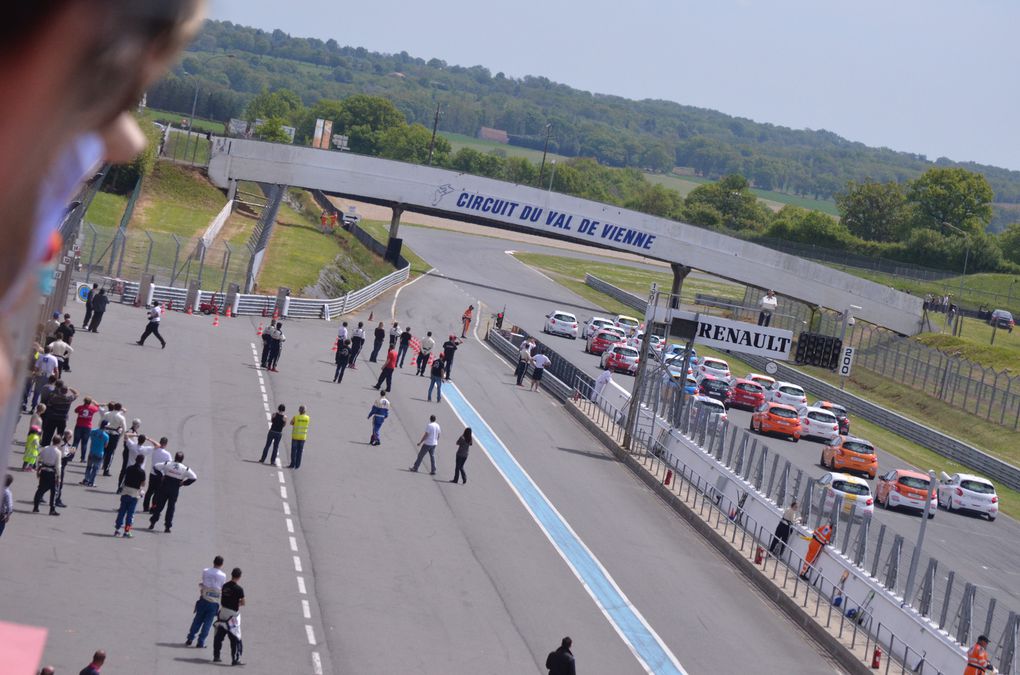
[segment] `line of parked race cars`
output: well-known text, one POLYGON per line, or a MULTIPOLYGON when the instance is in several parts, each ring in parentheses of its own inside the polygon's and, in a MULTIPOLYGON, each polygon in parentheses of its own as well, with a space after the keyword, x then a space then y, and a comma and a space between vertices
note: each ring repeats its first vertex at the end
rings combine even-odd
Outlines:
MULTIPOLYGON (((665 379, 693 397, 693 404, 722 422, 728 419, 727 412, 731 407, 751 411, 749 429, 752 433, 784 437, 795 443, 802 439, 822 442, 819 464, 829 470, 817 480, 818 489, 826 494, 825 508, 829 510, 838 492, 842 495, 844 513, 871 518, 876 502, 883 507, 923 512, 930 484, 928 474, 908 469, 896 469, 880 473, 876 449, 869 441, 851 435, 848 411, 841 405, 828 401, 817 401, 809 405, 805 390, 795 383, 779 381, 767 375, 752 372, 742 378, 734 378, 726 360, 707 356, 700 357, 692 350, 684 373, 685 346, 667 343, 654 334, 649 337, 649 353, 661 368, 665 379), (876 480, 874 492, 866 479, 876 480)), ((600 368, 633 375, 637 374, 641 346, 645 336, 642 323, 635 317, 620 315, 613 318, 594 316, 581 324, 573 313, 558 309, 547 314, 543 333, 585 340, 585 352, 600 357, 600 368)), ((998 498, 993 484, 983 477, 961 473, 950 475, 942 472, 928 513, 931 519, 938 508, 978 514, 994 521, 998 513, 998 498)))

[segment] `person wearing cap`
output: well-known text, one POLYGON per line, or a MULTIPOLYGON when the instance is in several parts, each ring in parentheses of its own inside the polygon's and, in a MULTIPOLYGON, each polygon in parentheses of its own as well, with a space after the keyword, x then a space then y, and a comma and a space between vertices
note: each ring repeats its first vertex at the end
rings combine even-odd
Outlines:
POLYGON ((984 635, 980 635, 974 645, 967 654, 967 665, 963 675, 983 675, 988 672, 992 665, 987 652, 987 647, 989 643, 988 637, 984 635))
POLYGON ((45 345, 48 345, 58 338, 58 334, 57 332, 60 327, 61 321, 61 315, 59 311, 54 311, 52 314, 51 319, 47 321, 45 326, 46 332, 45 345))
POLYGON ((154 335, 161 342, 161 348, 165 349, 166 342, 159 332, 160 323, 163 311, 159 301, 153 301, 151 308, 147 312, 148 323, 143 333, 137 343, 138 345, 143 346, 149 335, 154 335))
POLYGON ((443 351, 445 375, 445 380, 448 381, 451 379, 453 362, 454 356, 459 344, 455 334, 450 334, 449 338, 443 345, 443 351))

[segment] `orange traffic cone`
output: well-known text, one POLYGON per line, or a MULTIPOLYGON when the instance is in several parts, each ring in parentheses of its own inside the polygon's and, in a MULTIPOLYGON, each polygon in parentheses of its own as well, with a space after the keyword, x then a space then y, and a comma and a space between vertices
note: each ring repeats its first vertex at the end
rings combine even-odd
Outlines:
POLYGON ((263 324, 261 321, 260 323, 257 330, 257 336, 260 337, 263 335, 263 324))
POLYGON ((370 312, 370 315, 368 319, 368 322, 372 322, 373 320, 374 312, 370 312))
POLYGON ((334 353, 338 351, 338 345, 339 339, 335 340, 332 345, 332 350, 334 353))
POLYGON ((227 306, 225 314, 226 318, 231 318, 232 314, 231 306, 227 306))
POLYGON ((192 306, 189 305, 186 310, 186 314, 189 315, 193 315, 193 310, 192 306))
POLYGON ((663 483, 664 486, 670 486, 673 476, 673 472, 671 469, 667 469, 667 471, 663 483))
POLYGON ((213 327, 218 327, 219 325, 219 315, 218 311, 214 311, 214 318, 213 327))

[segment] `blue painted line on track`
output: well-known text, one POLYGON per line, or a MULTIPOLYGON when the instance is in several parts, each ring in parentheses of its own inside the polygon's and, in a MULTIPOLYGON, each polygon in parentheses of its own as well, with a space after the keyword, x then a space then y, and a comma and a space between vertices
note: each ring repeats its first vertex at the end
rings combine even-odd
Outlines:
POLYGON ((481 416, 451 381, 443 386, 444 397, 463 424, 472 428, 475 442, 483 449, 609 621, 648 673, 687 675, 682 665, 620 589, 607 571, 559 513, 481 416))

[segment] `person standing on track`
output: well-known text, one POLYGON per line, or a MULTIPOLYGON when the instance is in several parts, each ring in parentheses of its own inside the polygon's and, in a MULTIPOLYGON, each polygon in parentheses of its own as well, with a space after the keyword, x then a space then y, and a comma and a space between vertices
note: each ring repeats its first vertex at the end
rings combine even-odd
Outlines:
POLYGON ((269 358, 267 363, 269 372, 278 372, 277 368, 277 364, 281 354, 283 342, 287 339, 282 329, 282 322, 277 322, 275 326, 270 329, 270 340, 269 344, 270 348, 269 354, 269 358))
POLYGON ((449 482, 456 483, 460 477, 466 485, 466 473, 464 470, 464 466, 467 460, 470 448, 472 444, 472 429, 468 426, 456 441, 457 449, 455 460, 455 473, 454 478, 449 482))
POLYGON ((350 344, 350 340, 345 340, 338 345, 335 357, 335 362, 336 366, 334 375, 333 382, 338 383, 342 382, 343 377, 345 370, 349 367, 351 350, 350 344))
POLYGON ((265 463, 271 444, 273 448, 270 462, 271 466, 276 464, 279 446, 282 438, 283 431, 287 422, 287 416, 284 414, 286 409, 284 404, 279 404, 277 411, 272 416, 270 420, 270 427, 267 433, 266 442, 259 463, 265 463))
POLYGON ((87 294, 85 304, 85 313, 82 325, 82 330, 88 330, 90 321, 92 317, 94 309, 93 303, 98 291, 99 283, 94 283, 87 294))
POLYGON ((389 413, 390 404, 384 393, 381 393, 379 397, 373 404, 367 417, 372 420, 372 428, 369 445, 381 445, 381 429, 389 413))
POLYGON ((526 375, 528 366, 531 361, 531 351, 533 344, 530 338, 524 340, 518 354, 518 360, 515 371, 516 382, 517 386, 522 386, 523 380, 526 375))
POLYGON ((540 385, 545 369, 551 362, 549 358, 543 351, 539 351, 532 359, 533 369, 531 391, 537 391, 540 385))
POLYGON ((121 536, 121 527, 124 527, 123 537, 131 539, 132 535, 133 520, 140 493, 146 480, 146 473, 144 469, 145 455, 140 453, 135 456, 135 462, 125 471, 119 509, 116 517, 114 537, 121 536))
POLYGON ((417 370, 416 374, 419 376, 424 376, 432 351, 435 346, 435 341, 432 337, 432 332, 428 331, 425 339, 421 341, 417 362, 417 370))
POLYGON ((57 484, 56 504, 58 508, 66 508, 66 504, 62 500, 62 493, 67 465, 74 459, 76 452, 75 446, 72 444, 73 436, 72 431, 65 431, 58 446, 61 453, 61 460, 60 473, 57 484))
POLYGON ((377 358, 386 337, 386 331, 383 322, 380 321, 378 325, 374 330, 374 339, 373 350, 368 361, 372 362, 377 362, 377 358))
POLYGON ((62 458, 60 449, 58 445, 60 441, 59 437, 54 437, 48 445, 40 451, 37 466, 38 487, 35 493, 33 501, 33 513, 38 513, 42 497, 49 493, 49 516, 60 516, 55 505, 59 468, 62 458))
POLYGON ((441 354, 432 363, 430 374, 430 382, 428 391, 427 400, 431 402, 433 389, 435 388, 437 392, 437 403, 442 401, 441 389, 445 373, 445 363, 444 358, 441 354))
POLYGON ((420 450, 414 463, 410 468, 410 471, 417 472, 420 465, 426 454, 430 457, 430 475, 436 475, 435 451, 438 444, 441 432, 440 425, 437 423, 435 415, 431 415, 428 423, 421 439, 419 440, 420 450))
POLYGON ((788 541, 789 535, 799 520, 798 502, 794 499, 788 508, 783 512, 781 520, 777 526, 769 550, 774 555, 781 556, 784 551, 788 541))
POLYGON ((100 289, 93 301, 93 313, 89 325, 89 332, 98 333, 98 328, 106 311, 109 300, 109 296, 107 296, 105 289, 100 289))
POLYGON ((461 339, 467 339, 471 324, 474 309, 473 305, 469 305, 462 316, 462 332, 461 339))
POLYGON ((200 595, 194 606, 194 617, 186 638, 185 645, 190 646, 197 636, 196 648, 203 648, 220 606, 222 589, 226 581, 226 575, 222 570, 224 560, 222 556, 216 555, 212 567, 203 569, 200 584, 200 595))
POLYGON ((298 414, 293 417, 290 422, 292 427, 291 460, 288 468, 296 469, 300 468, 304 448, 310 423, 310 416, 306 414, 305 406, 299 405, 298 414))
POLYGON ((69 387, 61 381, 57 390, 47 399, 46 410, 42 417, 42 438, 45 442, 56 434, 62 435, 66 428, 67 419, 71 406, 78 396, 77 390, 69 387))
POLYGON ((148 444, 146 435, 137 432, 140 427, 141 421, 136 419, 132 423, 131 431, 125 433, 124 448, 122 452, 123 459, 121 472, 118 477, 118 494, 122 493, 122 488, 127 470, 135 464, 137 456, 143 456, 143 470, 145 460, 152 452, 154 448, 151 444, 148 444))
POLYGON ((444 360, 445 380, 450 381, 452 374, 452 368, 454 356, 459 344, 458 340, 454 334, 451 334, 448 340, 443 344, 444 360))
POLYGON ((388 393, 392 391, 392 375, 397 366, 398 354, 395 348, 392 345, 387 353, 386 360, 379 376, 377 383, 373 388, 388 393), (385 390, 381 389, 384 380, 386 384, 385 390))
POLYGON ((166 345, 166 341, 161 335, 159 331, 163 311, 159 301, 153 301, 151 307, 147 312, 148 321, 147 325, 137 344, 143 346, 149 335, 155 335, 161 344, 161 348, 165 349, 166 345))
POLYGON ((184 453, 178 450, 173 461, 152 466, 154 471, 162 475, 156 499, 156 503, 150 517, 149 530, 153 530, 165 506, 167 512, 164 520, 165 532, 170 534, 180 487, 193 484, 197 480, 197 476, 193 470, 183 464, 184 453))
POLYGON ((214 624, 215 628, 213 647, 213 662, 221 662, 220 655, 224 638, 228 636, 230 644, 231 665, 243 665, 240 661, 243 650, 243 644, 241 639, 240 610, 246 604, 244 591, 238 582, 242 575, 242 569, 235 567, 231 573, 231 580, 224 584, 221 591, 220 607, 214 624))
POLYGON ((110 476, 110 467, 118 444, 124 431, 127 426, 127 422, 123 412, 127 412, 119 402, 111 402, 108 406, 107 412, 104 414, 103 419, 107 424, 106 431, 109 437, 105 453, 103 457, 103 476, 110 476))
POLYGON ((349 339, 348 325, 346 321, 343 321, 340 326, 338 330, 337 339, 337 344, 338 346, 345 341, 349 339))
POLYGON ((85 472, 84 478, 81 484, 89 487, 93 487, 96 476, 102 464, 105 453, 105 449, 108 444, 109 434, 107 433, 108 423, 106 420, 101 420, 99 428, 90 431, 89 448, 89 454, 85 472))
POLYGON ((77 448, 80 444, 81 460, 83 463, 86 457, 89 434, 91 433, 94 416, 99 412, 99 406, 94 403, 91 397, 86 396, 83 400, 83 403, 73 410, 77 416, 73 434, 73 445, 77 448))
POLYGON ((156 501, 156 496, 162 483, 163 476, 155 470, 155 466, 172 461, 171 455, 166 448, 168 441, 168 437, 161 437, 158 445, 151 451, 150 472, 148 482, 148 487, 145 493, 143 505, 143 511, 150 512, 154 506, 156 501))
POLYGON ((351 344, 349 362, 348 366, 352 369, 356 369, 356 360, 365 342, 365 334, 363 322, 358 322, 358 326, 354 331, 351 340, 351 344))
POLYGON ((573 640, 569 637, 564 637, 561 642, 561 646, 547 656, 545 665, 548 670, 548 675, 575 675, 575 660, 571 650, 573 640))
POLYGON ((399 337, 398 358, 398 367, 402 368, 413 336, 410 330, 409 326, 405 326, 399 337))
POLYGON ((100 671, 106 660, 106 653, 102 650, 95 651, 91 662, 79 672, 79 675, 100 675, 100 671))
POLYGON ((398 322, 394 321, 390 329, 389 334, 389 347, 394 349, 401 333, 401 330, 398 322))

